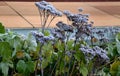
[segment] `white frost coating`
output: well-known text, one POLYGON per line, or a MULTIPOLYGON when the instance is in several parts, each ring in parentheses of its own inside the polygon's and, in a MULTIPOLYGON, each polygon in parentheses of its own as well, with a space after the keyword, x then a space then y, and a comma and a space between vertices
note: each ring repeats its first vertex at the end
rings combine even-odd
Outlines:
POLYGON ((46 11, 52 15, 58 16, 62 16, 62 12, 58 10, 52 5, 45 1, 40 1, 42 2, 35 2, 35 4, 39 9, 41 11, 46 11))

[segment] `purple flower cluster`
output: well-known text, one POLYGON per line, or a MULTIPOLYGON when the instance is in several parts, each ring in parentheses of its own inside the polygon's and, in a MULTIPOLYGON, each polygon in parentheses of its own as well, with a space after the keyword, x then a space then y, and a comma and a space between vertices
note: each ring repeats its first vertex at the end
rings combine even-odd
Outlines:
POLYGON ((64 42, 68 37, 69 39, 68 34, 69 33, 73 33, 74 30, 72 26, 70 25, 68 25, 60 21, 55 25, 58 27, 51 30, 51 33, 54 37, 59 39, 64 42))
POLYGON ((36 38, 36 40, 42 44, 46 43, 48 41, 53 41, 54 39, 54 37, 50 35, 51 36, 44 36, 44 34, 40 32, 33 31, 32 33, 31 31, 32 35, 36 38))
POLYGON ((101 58, 108 61, 109 60, 109 56, 108 58, 106 50, 104 50, 101 48, 97 46, 96 45, 93 49, 94 52, 95 50, 96 55, 100 56, 101 58))
POLYGON ((97 56, 98 57, 100 58, 98 59, 103 59, 101 60, 105 62, 109 61, 109 57, 107 56, 107 52, 101 48, 97 46, 96 46, 92 48, 87 45, 88 46, 81 45, 80 49, 84 54, 86 58, 88 61, 93 59, 93 58, 97 56))
POLYGON ((81 8, 79 8, 78 11, 81 12, 84 10, 81 8))
POLYGON ((59 30, 61 29, 55 28, 51 30, 50 30, 52 35, 56 38, 60 39, 60 40, 64 41, 65 37, 64 31, 59 30))
POLYGON ((65 54, 69 57, 73 56, 71 55, 73 54, 69 51, 65 51, 67 52, 65 54))
POLYGON ((38 10, 47 12, 52 15, 58 16, 62 16, 62 12, 61 12, 58 10, 52 5, 45 1, 39 1, 41 2, 36 2, 35 5, 40 9, 38 10))
POLYGON ((61 30, 64 31, 73 32, 73 27, 70 25, 68 25, 60 21, 55 25, 61 30))
POLYGON ((92 32, 92 24, 87 24, 85 25, 80 26, 82 27, 77 28, 76 37, 77 38, 81 38, 83 34, 84 37, 86 35, 87 36, 91 36, 92 32))
POLYGON ((91 48, 87 45, 88 46, 81 45, 80 50, 81 51, 83 52, 87 61, 92 60, 94 58, 95 54, 95 53, 92 48, 91 48))
MULTIPOLYGON (((91 36, 92 32, 92 28, 93 22, 89 23, 88 24, 89 16, 88 14, 74 14, 69 11, 65 10, 63 13, 64 13, 64 16, 65 14, 69 21, 72 21, 72 26, 76 28, 75 31, 76 29, 76 34, 75 35, 76 39, 78 39, 84 37, 84 35, 91 36)), ((82 9, 78 9, 80 13, 81 11, 82 13, 82 9)))
POLYGON ((67 17, 69 21, 71 21, 75 23, 87 23, 88 21, 89 15, 85 14, 73 14, 69 11, 65 10, 64 12, 63 10, 63 14, 67 16, 65 17, 67 17))

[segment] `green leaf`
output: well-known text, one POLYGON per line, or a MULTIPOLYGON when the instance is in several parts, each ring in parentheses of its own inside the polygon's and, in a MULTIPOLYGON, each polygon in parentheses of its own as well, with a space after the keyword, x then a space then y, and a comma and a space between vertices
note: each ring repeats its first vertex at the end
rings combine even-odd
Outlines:
POLYGON ((24 60, 19 60, 17 64, 16 68, 18 72, 23 74, 26 70, 26 62, 25 64, 24 60))
POLYGON ((118 53, 120 54, 120 34, 119 32, 116 36, 116 44, 118 53))
POLYGON ((77 61, 80 61, 81 60, 80 51, 76 51, 78 52, 74 54, 74 56, 77 61))
POLYGON ((5 75, 3 76, 8 76, 8 73, 9 67, 7 63, 2 62, 0 63, 0 67, 2 71, 2 73, 5 75))
POLYGON ((23 41, 20 37, 16 36, 16 37, 9 41, 13 42, 10 44, 17 50, 15 51, 20 51, 21 47, 22 49, 23 43, 22 45, 23 41))
POLYGON ((68 50, 73 50, 73 46, 74 42, 75 41, 71 40, 67 42, 68 50))
POLYGON ((0 33, 3 33, 1 34, 5 33, 5 28, 2 24, 1 22, 0 24, 0 33))
POLYGON ((23 74, 25 76, 29 76, 31 72, 32 73, 33 73, 35 69, 35 63, 32 61, 25 62, 24 60, 19 60, 17 64, 17 67, 16 68, 18 72, 19 73, 23 74))
POLYGON ((34 51, 36 51, 37 44, 35 38, 34 40, 31 34, 29 34, 27 38, 24 42, 23 48, 26 49, 28 49, 27 52, 34 51))
POLYGON ((33 61, 30 61, 26 62, 26 71, 29 73, 33 73, 35 69, 35 63, 33 61))
POLYGON ((59 51, 64 51, 64 47, 66 46, 63 45, 65 44, 60 41, 59 41, 55 44, 59 51))
POLYGON ((45 30, 44 33, 45 36, 49 36, 50 34, 48 30, 45 30))
POLYGON ((48 66, 48 62, 45 58, 42 62, 42 69, 46 68, 48 66))
POLYGON ((117 46, 112 44, 108 44, 108 52, 107 52, 110 59, 111 60, 113 60, 116 56, 120 55, 118 53, 117 46))
POLYGON ((87 67, 83 66, 81 66, 80 69, 80 74, 81 72, 83 76, 87 76, 88 75, 88 71, 87 67))
POLYGON ((12 55, 12 51, 10 46, 8 42, 0 42, 0 56, 4 57, 3 58, 3 61, 9 60, 10 59, 12 55))
POLYGON ((110 72, 112 76, 117 76, 117 74, 119 71, 120 61, 116 60, 116 61, 112 63, 110 68, 110 72))
POLYGON ((74 54, 75 59, 78 61, 84 61, 85 63, 85 57, 83 53, 79 50, 75 52, 77 53, 74 54))
POLYGON ((27 53, 25 53, 25 57, 29 60, 31 60, 31 58, 29 54, 27 53))
POLYGON ((15 49, 12 53, 12 57, 14 57, 16 55, 17 51, 15 49))
POLYGON ((108 44, 108 55, 112 56, 113 58, 113 52, 114 46, 112 44, 108 44))
POLYGON ((120 76, 120 66, 119 64, 118 69, 117 76, 120 76))
POLYGON ((110 69, 106 67, 104 67, 103 70, 106 74, 108 74, 110 69))
POLYGON ((64 66, 64 61, 62 61, 64 60, 60 61, 59 66, 60 64, 60 71, 58 72, 63 73, 65 73, 64 66))

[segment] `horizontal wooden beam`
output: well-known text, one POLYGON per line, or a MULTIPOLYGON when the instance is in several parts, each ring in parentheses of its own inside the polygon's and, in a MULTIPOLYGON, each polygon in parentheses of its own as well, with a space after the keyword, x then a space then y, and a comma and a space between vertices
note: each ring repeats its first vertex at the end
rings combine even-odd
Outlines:
MULTIPOLYGON (((120 1, 120 0, 47 0, 45 1, 52 2, 107 2, 116 1, 120 1)), ((0 0, 1 1, 15 1, 28 2, 33 2, 42 1, 40 0, 0 0)))

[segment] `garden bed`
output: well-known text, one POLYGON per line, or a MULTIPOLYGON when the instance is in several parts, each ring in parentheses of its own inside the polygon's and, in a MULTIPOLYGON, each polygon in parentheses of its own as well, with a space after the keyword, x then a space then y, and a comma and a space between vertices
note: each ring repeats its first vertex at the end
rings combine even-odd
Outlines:
POLYGON ((4 27, 0 22, 0 75, 5 76, 120 76, 120 28, 116 27, 93 27, 93 22, 89 22, 89 16, 86 14, 82 14, 82 9, 79 9, 80 14, 72 14, 71 12, 67 11, 62 12, 58 10, 46 1, 42 1, 40 2, 36 2, 36 6, 38 7, 41 18, 41 27, 43 28, 35 29, 12 29, 8 30, 4 28, 4 27), (55 17, 62 16, 62 13, 67 17, 71 24, 67 24, 60 21, 56 24, 56 28, 51 28, 47 29, 45 27, 49 28, 48 27, 52 21, 55 17), (47 26, 46 24, 46 23, 49 17, 50 16, 51 16, 51 20, 47 26))

